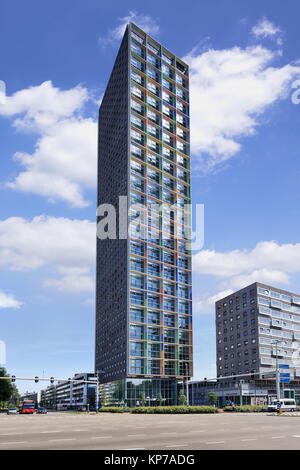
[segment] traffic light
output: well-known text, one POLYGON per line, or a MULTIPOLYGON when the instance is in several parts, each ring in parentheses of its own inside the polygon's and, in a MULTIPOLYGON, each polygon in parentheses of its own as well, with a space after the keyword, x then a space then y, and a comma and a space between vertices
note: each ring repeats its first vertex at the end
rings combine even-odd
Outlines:
POLYGON ((16 380, 15 374, 14 376, 13 374, 11 378, 12 382, 15 382, 16 380))
POLYGON ((38 383, 39 381, 39 377, 37 376, 35 376, 35 383, 38 383))
POLYGON ((50 383, 53 384, 54 382, 54 377, 50 377, 50 383))

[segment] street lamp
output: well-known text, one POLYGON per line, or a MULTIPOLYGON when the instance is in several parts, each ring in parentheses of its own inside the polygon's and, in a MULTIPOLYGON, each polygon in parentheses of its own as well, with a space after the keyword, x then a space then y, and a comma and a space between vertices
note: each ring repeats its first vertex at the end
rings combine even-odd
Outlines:
POLYGON ((278 359, 278 343, 280 343, 283 341, 279 340, 274 340, 270 342, 272 343, 270 344, 276 344, 276 387, 277 401, 280 401, 280 380, 279 376, 278 359))
POLYGON ((186 382, 186 390, 187 406, 189 406, 189 395, 188 382, 189 378, 187 374, 187 370, 188 364, 189 363, 185 362, 185 366, 186 382))

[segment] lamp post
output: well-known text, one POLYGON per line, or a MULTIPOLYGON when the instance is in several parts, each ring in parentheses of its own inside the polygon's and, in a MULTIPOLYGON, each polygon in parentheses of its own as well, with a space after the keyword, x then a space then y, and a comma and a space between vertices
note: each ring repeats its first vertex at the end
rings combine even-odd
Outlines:
POLYGON ((278 363, 278 343, 282 343, 281 342, 280 340, 274 340, 270 343, 272 344, 276 344, 276 387, 277 401, 280 401, 280 381, 278 363))
POLYGON ((187 375, 187 371, 188 363, 185 363, 185 367, 186 379, 186 392, 187 406, 189 406, 189 394, 188 383, 189 377, 187 375))

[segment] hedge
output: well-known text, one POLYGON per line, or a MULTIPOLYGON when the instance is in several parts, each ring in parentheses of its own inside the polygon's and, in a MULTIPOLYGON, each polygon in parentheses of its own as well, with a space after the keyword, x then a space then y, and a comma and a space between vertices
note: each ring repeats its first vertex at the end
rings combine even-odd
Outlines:
POLYGON ((98 409, 99 412, 119 413, 129 412, 130 410, 129 408, 119 407, 103 407, 98 409))
POLYGON ((233 410, 232 406, 227 406, 222 409, 226 412, 238 412, 242 413, 242 412, 246 413, 253 412, 261 412, 265 410, 266 410, 266 406, 250 405, 237 405, 239 406, 235 406, 233 410))
POLYGON ((138 407, 130 409, 131 413, 138 414, 180 414, 199 413, 197 414, 206 413, 219 413, 219 409, 212 406, 159 406, 155 407, 138 407))

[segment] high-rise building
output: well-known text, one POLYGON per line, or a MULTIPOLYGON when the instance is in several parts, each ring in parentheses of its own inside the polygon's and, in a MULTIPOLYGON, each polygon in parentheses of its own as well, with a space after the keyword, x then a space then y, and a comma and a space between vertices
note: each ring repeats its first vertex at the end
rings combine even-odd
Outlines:
POLYGON ((279 366, 288 375, 290 380, 300 381, 300 295, 295 294, 278 288, 259 283, 254 283, 216 302, 216 341, 217 363, 217 377, 244 374, 255 374, 254 379, 261 379, 275 376, 270 372, 275 370, 277 360, 279 366))
POLYGON ((190 242, 191 225, 189 88, 188 65, 131 22, 126 29, 99 111, 98 167, 98 227, 97 250, 96 323, 95 364, 107 392, 109 384, 119 390, 115 393, 108 392, 119 401, 126 400, 128 404, 135 404, 141 392, 154 402, 158 393, 162 393, 165 403, 176 403, 176 382, 193 376, 191 259, 190 242), (98 234, 106 224, 106 235, 98 234), (116 225, 112 222, 116 213, 116 225))

